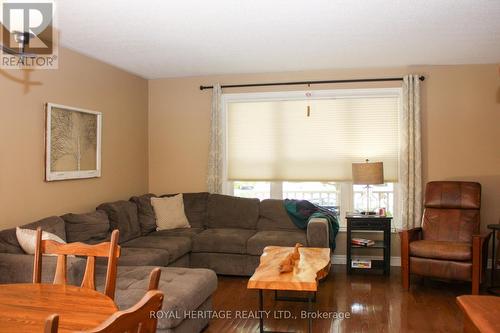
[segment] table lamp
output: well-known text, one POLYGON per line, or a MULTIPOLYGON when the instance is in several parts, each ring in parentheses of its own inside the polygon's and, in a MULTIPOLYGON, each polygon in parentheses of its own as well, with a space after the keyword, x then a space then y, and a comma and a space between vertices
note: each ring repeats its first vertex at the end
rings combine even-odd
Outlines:
POLYGON ((352 174, 353 184, 360 185, 366 185, 367 189, 367 210, 361 213, 365 215, 370 215, 370 209, 369 205, 370 201, 370 185, 382 184, 384 183, 383 168, 383 162, 370 162, 366 159, 365 163, 352 163, 352 174))

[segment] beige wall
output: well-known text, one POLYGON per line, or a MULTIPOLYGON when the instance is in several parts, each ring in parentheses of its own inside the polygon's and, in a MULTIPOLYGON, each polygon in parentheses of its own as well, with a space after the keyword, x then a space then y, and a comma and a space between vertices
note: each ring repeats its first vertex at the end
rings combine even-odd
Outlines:
POLYGON ((30 80, 39 81, 42 85, 33 85, 26 93, 23 85, 7 77, 9 75, 18 78, 23 78, 21 71, 0 71, 0 229, 25 223, 50 215, 71 212, 83 212, 94 209, 98 203, 109 200, 128 199, 130 195, 147 191, 148 164, 147 157, 147 108, 148 90, 147 81, 143 79, 69 50, 61 49, 59 56, 59 69, 34 71, 30 75, 30 80), (103 112, 102 163, 102 178, 53 182, 44 182, 44 105, 49 102, 99 111, 103 112))
MULTIPOLYGON (((481 182, 483 189, 482 224, 497 223, 500 217, 500 74, 498 65, 466 65, 460 66, 430 66, 365 70, 333 70, 244 75, 236 75, 149 80, 149 190, 156 193, 196 191, 206 190, 205 181, 208 146, 211 91, 199 91, 199 84, 209 85, 215 82, 228 83, 271 82, 275 81, 368 78, 373 77, 400 76, 406 73, 420 73, 427 77, 422 85, 423 121, 423 166, 425 182, 432 180, 472 180, 481 182)), ((374 83, 364 84, 318 85, 311 89, 323 89, 343 87, 370 87, 393 86, 398 83, 374 83)), ((227 92, 270 91, 269 88, 228 89, 227 92)), ((345 235, 339 235, 339 246, 336 254, 345 254, 345 235)), ((399 256, 398 236, 393 235, 393 256, 399 256)), ((303 87, 279 87, 272 90, 306 89, 303 87)))

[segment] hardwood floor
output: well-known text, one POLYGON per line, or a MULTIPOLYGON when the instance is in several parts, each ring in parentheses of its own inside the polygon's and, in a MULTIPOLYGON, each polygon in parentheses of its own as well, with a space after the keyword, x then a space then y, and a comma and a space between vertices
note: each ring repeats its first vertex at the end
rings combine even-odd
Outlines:
MULTIPOLYGON (((470 284, 450 283, 419 278, 413 279, 410 292, 403 292, 399 267, 393 267, 390 278, 380 275, 368 274, 346 275, 344 265, 333 265, 330 274, 320 284, 314 309, 334 317, 334 312, 350 313, 350 319, 313 319, 313 332, 447 332, 462 332, 462 315, 455 301, 456 296, 470 293, 470 284)), ((242 333, 259 332, 259 318, 251 318, 245 313, 237 311, 258 311, 258 291, 246 289, 248 278, 219 276, 219 285, 214 297, 214 308, 221 317, 225 310, 229 318, 213 318, 204 333, 235 332, 242 333)), ((264 309, 273 311, 277 310, 290 311, 284 314, 299 317, 295 319, 265 319, 265 330, 291 332, 307 332, 307 319, 300 319, 301 310, 307 310, 307 303, 274 301, 274 292, 264 292, 264 309)))

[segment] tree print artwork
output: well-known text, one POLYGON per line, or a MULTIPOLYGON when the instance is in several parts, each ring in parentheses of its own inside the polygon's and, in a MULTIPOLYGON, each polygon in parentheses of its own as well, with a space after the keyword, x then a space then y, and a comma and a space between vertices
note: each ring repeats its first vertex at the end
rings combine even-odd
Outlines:
POLYGON ((100 113, 62 107, 51 105, 46 111, 49 113, 47 126, 49 130, 47 134, 51 146, 47 148, 48 157, 47 162, 47 174, 57 177, 53 179, 46 178, 50 180, 77 178, 85 178, 96 176, 92 171, 98 171, 100 174, 99 155, 100 151, 99 146, 100 113), (82 174, 77 172, 88 172, 82 174))

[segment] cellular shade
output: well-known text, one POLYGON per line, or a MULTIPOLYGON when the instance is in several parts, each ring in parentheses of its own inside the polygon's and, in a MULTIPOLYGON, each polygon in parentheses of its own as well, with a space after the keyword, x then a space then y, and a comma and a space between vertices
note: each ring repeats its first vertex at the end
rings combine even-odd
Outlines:
POLYGON ((306 100, 244 102, 232 102, 227 105, 227 174, 229 180, 306 181, 341 181, 352 180, 352 163, 362 162, 366 159, 383 162, 384 167, 385 181, 397 181, 399 141, 399 97, 350 97, 346 98, 306 100), (307 117, 307 105, 310 105, 310 116, 307 117))

